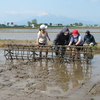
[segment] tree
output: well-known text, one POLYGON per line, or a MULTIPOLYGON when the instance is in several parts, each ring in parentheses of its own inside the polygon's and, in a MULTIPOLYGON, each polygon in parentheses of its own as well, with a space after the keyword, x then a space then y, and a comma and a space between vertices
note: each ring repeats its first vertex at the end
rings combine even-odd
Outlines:
POLYGON ((7 22, 7 26, 9 26, 9 22, 7 22))
POLYGON ((70 26, 73 26, 73 24, 70 24, 70 26))
POLYGON ((62 26, 61 22, 60 24, 59 22, 58 26, 62 26))
POLYGON ((32 25, 33 23, 36 28, 37 25, 37 20, 35 19, 33 19, 31 23, 32 25))
POLYGON ((32 24, 37 24, 37 20, 35 19, 33 19, 32 22, 32 24))
POLYGON ((77 26, 78 26, 78 23, 75 23, 72 25, 77 26))
POLYGON ((15 24, 13 23, 15 22, 11 22, 11 25, 15 24))
POLYGON ((94 24, 94 26, 98 26, 98 24, 94 24))
POLYGON ((79 26, 83 26, 83 24, 81 23, 79 23, 79 26))
POLYGON ((50 23, 50 26, 52 26, 52 23, 50 23))
POLYGON ((28 26, 31 26, 31 22, 29 21, 27 22, 28 26))

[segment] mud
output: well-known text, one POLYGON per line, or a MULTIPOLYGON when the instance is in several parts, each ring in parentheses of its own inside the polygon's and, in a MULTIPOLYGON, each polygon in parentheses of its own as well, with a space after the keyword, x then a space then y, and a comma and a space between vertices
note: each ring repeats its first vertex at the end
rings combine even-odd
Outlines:
POLYGON ((84 63, 86 62, 79 63, 81 62, 69 63, 65 63, 53 62, 49 60, 47 61, 41 60, 37 62, 31 62, 19 60, 16 60, 12 62, 8 60, 5 60, 4 56, 3 58, 3 51, 0 51, 0 55, 1 57, 0 62, 1 60, 0 67, 0 100, 100 100, 100 78, 99 80, 100 74, 93 71, 94 70, 95 70, 93 65, 92 63, 96 62, 96 56, 95 59, 89 64, 84 63))

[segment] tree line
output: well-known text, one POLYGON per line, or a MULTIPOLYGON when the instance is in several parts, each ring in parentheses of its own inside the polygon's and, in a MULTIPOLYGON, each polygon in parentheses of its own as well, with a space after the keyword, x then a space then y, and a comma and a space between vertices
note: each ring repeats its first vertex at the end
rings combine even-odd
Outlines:
MULTIPOLYGON (((18 27, 16 26, 27 27, 32 27, 33 24, 34 26, 34 28, 36 28, 40 26, 42 24, 44 24, 48 26, 60 26, 58 27, 62 26, 60 27, 65 26, 65 25, 64 25, 61 23, 55 24, 55 25, 52 23, 47 24, 49 23, 39 23, 38 25, 37 20, 38 19, 34 19, 30 21, 27 21, 27 25, 17 25, 13 23, 15 22, 7 22, 6 26, 5 24, 0 24, 0 27, 7 27, 12 26, 16 27, 14 26, 18 27)), ((66 26, 73 26, 71 27, 76 26, 83 26, 83 23, 79 22, 81 23, 76 23, 78 22, 71 24, 67 25, 66 26)), ((87 26, 91 26, 92 28, 93 25, 85 25, 87 26)), ((98 24, 96 24, 93 26, 98 26, 98 24)))
MULTIPOLYGON (((30 21, 27 22, 28 26, 31 26, 33 23, 35 27, 36 27, 42 24, 42 23, 39 24, 37 24, 37 19, 32 19, 34 20, 30 21)), ((75 24, 65 25, 68 26, 83 26, 83 24, 81 23, 73 23, 75 24)), ((50 24, 46 23, 43 23, 44 24, 49 26, 53 26, 53 23, 48 23, 50 24)), ((59 23, 57 24, 55 25, 57 26, 63 26, 63 24, 59 23)))

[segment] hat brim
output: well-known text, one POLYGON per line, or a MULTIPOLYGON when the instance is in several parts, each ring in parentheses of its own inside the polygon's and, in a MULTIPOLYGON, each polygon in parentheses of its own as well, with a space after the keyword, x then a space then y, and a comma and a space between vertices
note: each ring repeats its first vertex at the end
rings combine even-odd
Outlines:
POLYGON ((45 26, 45 30, 47 27, 49 26, 45 26))

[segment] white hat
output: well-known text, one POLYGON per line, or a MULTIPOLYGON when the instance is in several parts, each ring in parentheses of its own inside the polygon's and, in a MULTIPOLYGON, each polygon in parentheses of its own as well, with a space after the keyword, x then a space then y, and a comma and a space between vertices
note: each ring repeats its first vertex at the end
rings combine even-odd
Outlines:
POLYGON ((40 24, 40 29, 46 29, 47 27, 47 26, 42 24, 41 26, 40 24))

